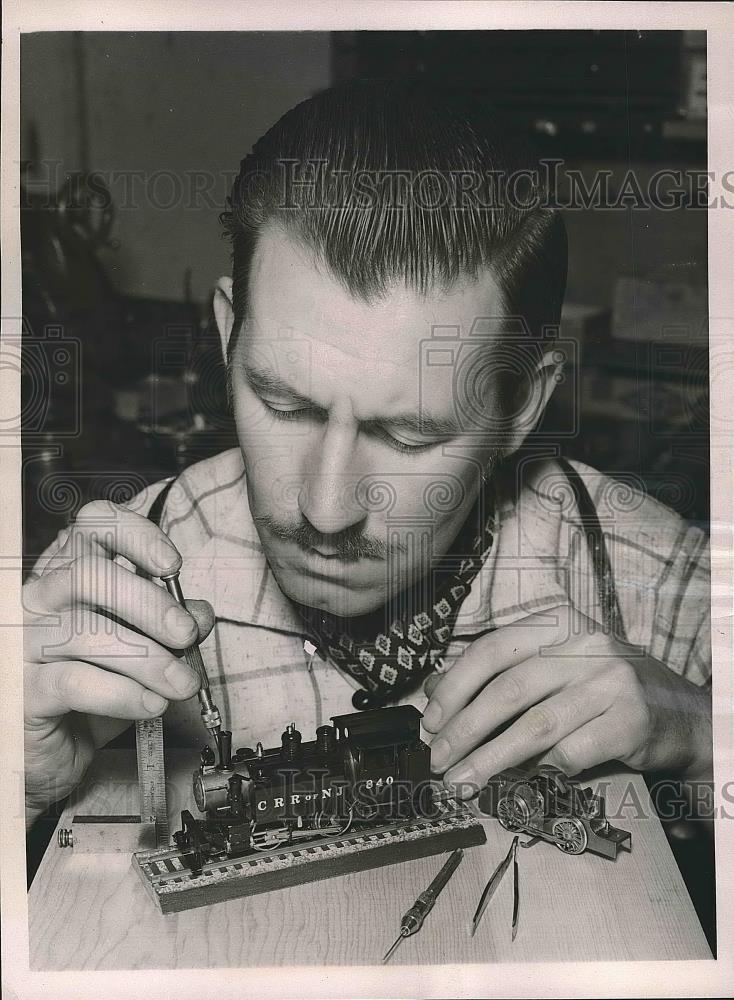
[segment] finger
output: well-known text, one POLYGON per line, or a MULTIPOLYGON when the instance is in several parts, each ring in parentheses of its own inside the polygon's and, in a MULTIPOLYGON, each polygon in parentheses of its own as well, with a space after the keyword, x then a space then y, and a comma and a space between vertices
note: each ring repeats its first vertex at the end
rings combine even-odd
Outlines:
POLYGON ((162 714, 168 705, 166 699, 126 676, 104 670, 83 661, 64 660, 37 667, 32 680, 33 699, 26 699, 26 724, 32 726, 35 720, 63 715, 73 711, 107 716, 113 718, 133 720, 153 718, 162 714))
POLYGON ((557 767, 568 775, 572 776, 597 765, 618 758, 620 754, 619 738, 617 732, 618 721, 614 717, 615 712, 611 710, 592 720, 562 739, 540 759, 539 763, 547 763, 557 767))
POLYGON ((569 636, 569 628, 577 613, 567 605, 531 615, 514 625, 502 627, 475 640, 451 669, 444 674, 432 692, 424 713, 423 725, 429 732, 435 732, 459 711, 466 706, 490 680, 509 668, 539 654, 540 650, 569 636))
POLYGON ((186 599, 186 605, 187 611, 193 616, 198 628, 198 642, 200 643, 204 641, 214 627, 216 621, 214 611, 211 605, 206 600, 190 600, 186 599))
POLYGON ((433 692, 442 679, 442 675, 437 673, 432 673, 427 679, 424 685, 424 692, 429 699, 433 692))
POLYGON ((444 775, 444 784, 481 786, 493 775, 509 767, 518 766, 530 758, 547 751, 569 734, 603 713, 611 704, 612 694, 607 686, 589 682, 584 682, 565 687, 562 691, 527 710, 520 718, 497 737, 477 749, 444 775))
POLYGON ((154 576, 178 570, 182 562, 179 552, 161 529, 149 519, 126 508, 106 500, 95 500, 82 507, 76 518, 66 542, 49 564, 49 570, 62 563, 64 559, 75 558, 87 551, 104 552, 109 556, 123 556, 137 567, 154 576))
POLYGON ((433 768, 439 773, 464 757, 482 742, 486 741, 499 727, 517 717, 524 711, 556 693, 578 677, 578 662, 574 659, 535 656, 506 670, 489 682, 467 706, 459 710, 438 732, 431 745, 433 768))
POLYGON ((41 606, 48 612, 59 612, 79 608, 96 608, 109 613, 165 645, 183 649, 198 638, 197 622, 163 587, 135 574, 121 565, 103 557, 89 554, 67 566, 54 568, 32 584, 34 606, 41 606))
POLYGON ((150 690, 158 693, 167 699, 179 700, 193 696, 200 687, 200 677, 187 664, 155 641, 101 615, 86 610, 64 614, 58 624, 48 629, 34 628, 27 651, 28 657, 38 663, 47 664, 61 660, 80 660, 128 677, 150 690))

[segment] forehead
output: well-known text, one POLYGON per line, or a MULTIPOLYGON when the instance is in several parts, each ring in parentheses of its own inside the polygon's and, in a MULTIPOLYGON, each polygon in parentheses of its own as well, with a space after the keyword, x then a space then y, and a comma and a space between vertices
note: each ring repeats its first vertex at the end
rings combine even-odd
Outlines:
POLYGON ((248 360, 257 365, 283 364, 287 355, 292 365, 311 372, 311 379, 326 386, 330 376, 334 391, 352 389, 362 398, 371 393, 376 403, 416 403, 416 388, 421 379, 437 380, 432 390, 439 394, 449 372, 425 372, 425 355, 432 341, 459 338, 466 341, 477 318, 501 315, 501 295, 492 275, 487 271, 477 280, 458 283, 447 290, 432 290, 424 294, 397 284, 384 295, 367 301, 352 294, 307 247, 275 227, 269 227, 260 237, 251 268, 247 332, 244 338, 248 360))

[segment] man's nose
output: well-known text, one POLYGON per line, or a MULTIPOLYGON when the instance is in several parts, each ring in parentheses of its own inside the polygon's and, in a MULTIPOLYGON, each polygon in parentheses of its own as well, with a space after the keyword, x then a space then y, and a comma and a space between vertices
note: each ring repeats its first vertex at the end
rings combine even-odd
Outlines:
POLYGON ((324 535, 335 534, 363 521, 366 517, 366 511, 357 501, 357 485, 362 475, 355 465, 355 456, 357 452, 357 430, 346 424, 338 424, 328 421, 323 432, 314 442, 307 462, 303 470, 304 477, 299 496, 299 510, 312 526, 324 535))

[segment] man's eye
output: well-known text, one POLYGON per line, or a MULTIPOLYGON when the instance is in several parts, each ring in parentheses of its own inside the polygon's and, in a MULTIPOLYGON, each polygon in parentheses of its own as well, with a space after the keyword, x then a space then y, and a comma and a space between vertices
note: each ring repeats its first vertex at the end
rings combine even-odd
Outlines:
MULTIPOLYGON (((409 444, 391 435, 385 428, 375 425, 370 425, 367 431, 370 435, 379 439, 392 449, 405 454, 418 454, 425 451, 434 446, 438 442, 432 442, 417 444, 409 444)), ((266 408, 277 420, 286 421, 293 421, 317 415, 319 411, 312 407, 287 407, 287 405, 278 406, 266 400, 261 397, 261 401, 266 408)))
POLYGON ((269 412, 279 420, 295 420, 303 417, 313 412, 311 408, 307 407, 287 408, 283 408, 275 406, 263 399, 262 401, 269 412))
POLYGON ((369 429, 371 434, 381 440, 390 447, 397 451, 408 454, 418 454, 427 450, 435 445, 435 442, 431 442, 418 444, 411 444, 404 442, 390 434, 387 430, 378 426, 374 426, 369 429))

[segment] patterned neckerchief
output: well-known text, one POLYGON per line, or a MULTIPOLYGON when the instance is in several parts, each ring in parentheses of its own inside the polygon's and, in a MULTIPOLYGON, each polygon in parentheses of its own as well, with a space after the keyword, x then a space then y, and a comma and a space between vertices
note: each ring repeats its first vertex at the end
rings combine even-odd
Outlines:
POLYGON ((432 601, 415 613, 383 620, 383 628, 373 640, 355 638, 348 621, 311 607, 299 605, 298 610, 314 636, 315 645, 322 655, 348 674, 365 689, 356 693, 352 703, 359 709, 379 707, 400 697, 417 686, 424 675, 439 666, 448 646, 461 605, 491 549, 496 531, 494 502, 491 490, 486 486, 475 504, 448 557, 441 561, 454 568, 439 569, 434 577, 438 580, 432 601))

